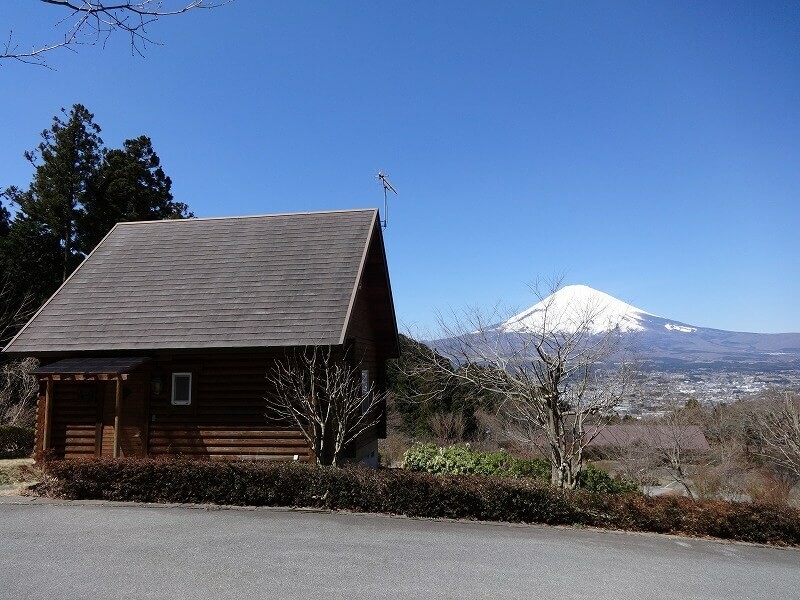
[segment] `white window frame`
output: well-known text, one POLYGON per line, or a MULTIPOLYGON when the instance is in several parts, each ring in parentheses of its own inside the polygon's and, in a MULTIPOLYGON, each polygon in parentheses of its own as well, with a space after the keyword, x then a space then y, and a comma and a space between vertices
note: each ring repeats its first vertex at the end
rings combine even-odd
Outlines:
POLYGON ((175 406, 188 406, 192 404, 192 396, 193 378, 191 372, 172 372, 171 399, 171 404, 175 406), (181 400, 176 400, 175 394, 176 392, 176 377, 188 377, 189 381, 189 396, 187 401, 181 400))

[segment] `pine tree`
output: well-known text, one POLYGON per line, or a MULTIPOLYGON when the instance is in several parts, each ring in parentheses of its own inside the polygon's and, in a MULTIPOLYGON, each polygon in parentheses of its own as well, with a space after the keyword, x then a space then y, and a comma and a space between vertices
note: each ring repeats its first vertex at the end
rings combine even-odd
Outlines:
POLYGON ((77 222, 82 208, 93 192, 93 184, 103 156, 102 140, 99 136, 100 128, 93 120, 94 116, 82 104, 75 104, 69 112, 62 108, 63 119, 56 115, 50 128, 41 133, 43 140, 36 150, 25 154, 36 168, 29 192, 16 195, 22 216, 41 229, 43 236, 51 235, 59 240, 61 247, 61 256, 55 260, 63 282, 83 258, 76 252, 75 243, 77 232, 77 222))
POLYGON ((35 166, 34 178, 27 190, 12 186, 0 194, 18 209, 12 220, 5 207, 0 204, 0 270, 20 298, 29 298, 37 306, 48 298, 117 222, 192 217, 186 204, 175 201, 171 193, 171 180, 164 172, 149 137, 143 136, 125 141, 121 149, 105 149, 93 115, 82 105, 76 104, 68 111, 62 108, 62 116, 54 117, 52 127, 42 132, 42 141, 35 150, 24 154, 35 166))
POLYGON ((79 222, 79 249, 85 253, 90 252, 117 222, 127 221, 184 218, 193 216, 186 204, 174 201, 171 191, 172 180, 165 174, 149 137, 142 136, 124 141, 123 148, 108 151, 97 175, 95 188, 83 205, 79 222))

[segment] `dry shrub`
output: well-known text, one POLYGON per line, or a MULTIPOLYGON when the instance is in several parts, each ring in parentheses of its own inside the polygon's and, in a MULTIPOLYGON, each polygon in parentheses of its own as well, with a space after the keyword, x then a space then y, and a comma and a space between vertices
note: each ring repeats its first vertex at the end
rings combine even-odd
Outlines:
POLYGON ((393 432, 388 434, 386 438, 379 441, 379 453, 381 465, 392 468, 399 467, 402 463, 405 452, 410 448, 412 444, 410 439, 401 433, 397 432, 393 432))
POLYGON ((462 413, 436 413, 430 417, 429 424, 434 441, 441 445, 451 444, 463 441, 466 430, 466 422, 462 413))
POLYGON ((694 466, 691 471, 692 488, 699 499, 710 500, 716 499, 727 500, 741 499, 747 493, 746 484, 748 477, 748 466, 737 460, 732 459, 716 464, 694 466))
POLYGON ((660 465, 659 459, 650 448, 642 444, 633 444, 619 449, 613 449, 607 452, 609 456, 614 458, 615 470, 622 478, 635 482, 643 489, 658 484, 657 472, 660 465))
POLYGON ((39 366, 39 362, 33 358, 26 358, 19 360, 13 360, 3 364, 0 370, 0 425, 10 425, 24 427, 32 427, 35 422, 36 401, 39 389, 39 382, 33 371, 39 366))
POLYGON ((475 410, 474 417, 476 426, 472 442, 475 447, 485 451, 496 451, 502 448, 505 441, 503 434, 503 427, 501 419, 498 415, 479 408, 475 410))
POLYGON ((790 493, 794 483, 793 478, 785 474, 770 470, 763 469, 761 470, 750 472, 745 489, 747 493, 754 503, 768 504, 787 505, 790 493))

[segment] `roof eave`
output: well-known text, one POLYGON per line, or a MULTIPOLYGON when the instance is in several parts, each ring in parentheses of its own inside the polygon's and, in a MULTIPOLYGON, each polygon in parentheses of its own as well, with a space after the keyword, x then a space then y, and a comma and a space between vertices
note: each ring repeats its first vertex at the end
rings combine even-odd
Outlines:
POLYGON ((0 352, 12 354, 19 354, 9 349, 15 342, 25 331, 29 326, 50 303, 67 285, 70 281, 88 261, 91 256, 99 249, 118 227, 120 223, 116 223, 88 255, 84 259, 81 263, 62 283, 59 287, 43 304, 0 352))

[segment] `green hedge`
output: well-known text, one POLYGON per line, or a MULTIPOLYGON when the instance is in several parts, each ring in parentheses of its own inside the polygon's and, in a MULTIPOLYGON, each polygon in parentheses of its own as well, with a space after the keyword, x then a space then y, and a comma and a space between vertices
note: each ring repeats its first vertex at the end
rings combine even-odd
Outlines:
MULTIPOLYGON (((482 452, 463 445, 455 445, 447 447, 439 447, 434 444, 425 444, 419 443, 411 447, 404 455, 403 468, 411 471, 455 475, 479 475, 501 477, 530 478, 543 482, 549 482, 551 478, 551 467, 549 461, 542 459, 525 460, 513 457, 506 452, 482 452)), ((580 481, 581 487, 588 490, 609 493, 623 493, 640 491, 634 483, 612 478, 605 472, 595 468, 590 463, 582 473, 580 481)))
POLYGON ((296 463, 250 462, 223 462, 179 459, 89 459, 51 462, 46 465, 47 478, 42 491, 63 498, 150 502, 207 503, 230 505, 295 506, 407 515, 417 517, 466 519, 584 526, 719 537, 761 543, 800 545, 800 511, 786 507, 720 502, 693 502, 685 498, 649 497, 638 494, 608 494, 559 490, 528 479, 439 475, 401 470, 373 470, 355 467, 341 469, 296 463))
POLYGON ((0 459, 28 457, 33 453, 35 434, 35 429, 6 425, 0 425, 0 459))

